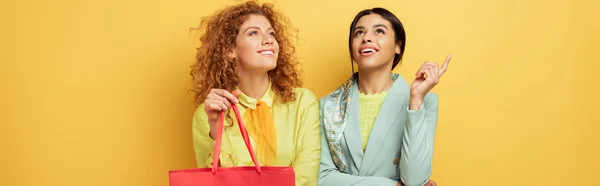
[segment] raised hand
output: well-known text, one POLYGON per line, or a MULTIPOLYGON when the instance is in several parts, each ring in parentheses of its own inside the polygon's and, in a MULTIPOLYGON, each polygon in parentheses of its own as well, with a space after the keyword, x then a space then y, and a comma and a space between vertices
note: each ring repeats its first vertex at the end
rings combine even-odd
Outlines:
POLYGON ((446 71, 450 60, 452 55, 448 55, 441 68, 439 68, 437 63, 429 61, 424 62, 419 69, 416 74, 416 78, 412 83, 410 93, 411 99, 410 106, 409 110, 414 110, 419 108, 422 102, 424 97, 434 86, 438 84, 441 77, 446 71))

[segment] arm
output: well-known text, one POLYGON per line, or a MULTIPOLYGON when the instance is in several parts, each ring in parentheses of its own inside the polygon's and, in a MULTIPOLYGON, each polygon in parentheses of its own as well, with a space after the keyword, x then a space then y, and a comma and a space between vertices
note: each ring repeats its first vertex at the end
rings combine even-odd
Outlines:
POLYGON ((200 168, 204 168, 211 167, 212 161, 212 154, 214 149, 215 143, 214 139, 209 136, 210 128, 208 122, 207 115, 203 108, 204 108, 204 104, 201 104, 198 108, 194 114, 192 125, 193 141, 194 148, 197 166, 200 168))
POLYGON ((340 172, 334 164, 331 156, 327 141, 325 135, 325 129, 321 127, 321 154, 320 167, 318 179, 318 186, 337 186, 341 185, 348 186, 364 186, 369 185, 392 186, 396 186, 398 183, 398 181, 383 177, 364 177, 352 175, 340 172))
POLYGON ((434 140, 438 118, 438 98, 436 94, 432 93, 428 93, 423 99, 423 103, 421 107, 416 107, 415 110, 411 110, 407 109, 407 118, 402 141, 401 159, 399 169, 401 180, 406 186, 421 186, 426 184, 430 178, 432 170, 432 161, 434 140))
POLYGON ((301 128, 299 141, 296 148, 298 151, 293 164, 294 170, 296 174, 296 186, 313 186, 317 184, 317 180, 319 165, 321 144, 320 137, 319 110, 318 103, 315 97, 311 104, 301 112, 300 123, 301 128))

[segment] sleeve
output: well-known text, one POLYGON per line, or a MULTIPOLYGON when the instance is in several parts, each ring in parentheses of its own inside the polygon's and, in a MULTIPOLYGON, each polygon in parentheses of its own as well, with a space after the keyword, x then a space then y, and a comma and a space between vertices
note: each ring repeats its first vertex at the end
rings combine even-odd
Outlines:
POLYGON ((434 141, 438 118, 438 98, 436 94, 432 93, 428 93, 424 98, 422 106, 417 110, 406 110, 407 114, 407 118, 402 141, 401 158, 399 168, 400 175, 402 183, 407 186, 421 186, 427 183, 430 178, 432 171, 432 161, 434 141))
MULTIPOLYGON (((398 182, 394 180, 384 177, 364 177, 352 175, 340 172, 334 164, 333 162, 325 135, 325 128, 321 127, 322 132, 320 136, 321 140, 321 154, 320 167, 318 179, 318 186, 337 186, 341 185, 356 186, 378 185, 385 186, 396 186, 398 182)), ((320 109, 320 114, 323 114, 323 108, 320 109)), ((322 123, 322 115, 320 120, 322 123)))
POLYGON ((309 101, 306 108, 301 110, 299 120, 300 127, 302 130, 300 133, 301 137, 299 138, 300 142, 296 144, 300 147, 296 147, 298 151, 297 155, 294 160, 293 167, 296 173, 296 186, 315 186, 317 183, 320 155, 321 144, 320 137, 319 114, 319 110, 318 103, 315 96, 311 94, 311 96, 307 96, 309 101))
MULTIPOLYGON (((213 156, 212 155, 215 145, 215 141, 209 136, 210 128, 208 122, 207 116, 204 110, 204 104, 200 104, 194 114, 192 124, 193 142, 197 166, 200 168, 207 168, 212 166, 212 160, 213 156)), ((222 160, 222 154, 220 158, 222 160)))

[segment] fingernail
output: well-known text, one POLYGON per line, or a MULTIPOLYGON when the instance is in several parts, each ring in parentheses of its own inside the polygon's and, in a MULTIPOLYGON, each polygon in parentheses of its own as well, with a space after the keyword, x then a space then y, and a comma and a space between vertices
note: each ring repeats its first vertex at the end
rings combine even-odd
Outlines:
POLYGON ((238 99, 235 99, 235 103, 238 103, 239 102, 238 99))

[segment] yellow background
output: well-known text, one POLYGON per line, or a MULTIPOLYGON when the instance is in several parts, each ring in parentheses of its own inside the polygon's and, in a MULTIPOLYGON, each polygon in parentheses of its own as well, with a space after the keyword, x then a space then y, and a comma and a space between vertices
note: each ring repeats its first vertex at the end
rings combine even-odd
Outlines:
MULTIPOLYGON (((427 59, 440 62, 450 53, 454 56, 448 71, 434 91, 440 95, 440 119, 436 136, 433 179, 443 186, 486 185, 598 185, 599 150, 598 87, 600 30, 598 1, 519 0, 403 1, 314 0, 290 1, 279 0, 275 6, 286 13, 300 33, 299 54, 306 75, 305 82, 320 97, 333 90, 350 75, 346 38, 350 21, 359 10, 376 6, 386 7, 395 13, 405 24, 408 39, 404 62, 396 71, 411 79, 420 64, 427 59)), ((191 138, 192 97, 187 91, 190 87, 189 65, 194 61, 195 41, 188 29, 198 24, 199 18, 235 1, 171 0, 142 1, 136 0, 79 1, 73 0, 48 1, 27 0, 4 2, 0 7, 1 76, 0 185, 90 186, 168 186, 168 170, 195 167, 191 138)))

